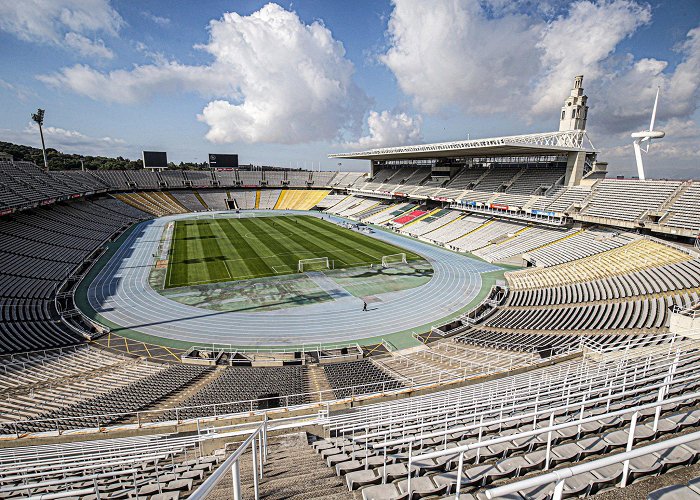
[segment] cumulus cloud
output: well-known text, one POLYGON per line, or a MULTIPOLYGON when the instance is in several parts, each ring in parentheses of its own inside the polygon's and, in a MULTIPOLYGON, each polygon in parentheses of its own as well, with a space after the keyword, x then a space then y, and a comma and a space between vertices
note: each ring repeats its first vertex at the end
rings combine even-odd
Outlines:
POLYGON ((354 66, 346 57, 343 45, 332 37, 332 33, 318 21, 306 26, 295 13, 287 11, 275 4, 269 4, 249 16, 242 16, 236 13, 226 13, 222 19, 210 21, 211 39, 204 49, 214 56, 216 66, 237 80, 237 92, 228 99, 215 100, 205 107, 199 118, 211 128, 205 137, 212 142, 272 142, 293 143, 334 139, 345 126, 357 126, 357 120, 364 111, 363 95, 352 81, 354 66))
POLYGON ((659 120, 685 119, 691 116, 697 109, 700 92, 700 27, 689 31, 685 41, 676 48, 681 57, 681 62, 669 73, 667 62, 651 58, 631 60, 606 78, 606 85, 596 88, 596 99, 605 104, 606 114, 599 123, 602 131, 609 133, 628 131, 641 126, 648 126, 649 119, 657 88, 661 89, 658 117, 659 120))
POLYGON ((456 108, 467 113, 515 112, 520 116, 554 114, 569 91, 574 75, 584 74, 588 82, 606 79, 606 65, 620 42, 631 35, 651 18, 650 7, 627 0, 578 1, 571 4, 561 14, 548 18, 561 8, 553 6, 526 10, 520 2, 464 0, 438 0, 431 2, 416 0, 394 0, 394 7, 388 26, 389 47, 379 58, 394 74, 403 92, 412 98, 415 105, 424 112, 435 113, 456 108))
MULTIPOLYGON (((52 126, 44 126, 43 131, 47 147, 63 150, 72 153, 77 153, 91 155, 117 155, 126 153, 129 148, 124 140, 107 136, 103 137, 92 137, 75 130, 71 130, 52 126)), ((37 147, 41 146, 37 124, 30 122, 21 130, 0 129, 3 138, 8 141, 37 147)))
POLYGON ((422 116, 412 116, 404 112, 394 113, 387 111, 378 112, 374 111, 370 111, 367 121, 368 131, 368 135, 361 137, 357 142, 345 144, 348 147, 355 147, 365 149, 375 148, 387 146, 404 145, 420 143, 423 140, 421 131, 422 121, 422 116))
POLYGON ((105 58, 111 58, 113 54, 96 35, 100 33, 115 37, 124 23, 123 19, 109 4, 108 0, 0 0, 0 30, 10 33, 23 40, 31 42, 66 46, 85 56, 105 58))
POLYGON ((650 6, 643 6, 627 0, 616 0, 611 2, 603 1, 597 3, 582 1, 574 3, 567 14, 560 16, 545 26, 537 46, 540 52, 539 59, 545 71, 539 78, 533 93, 534 104, 530 108, 536 114, 546 113, 561 106, 561 93, 570 87, 572 77, 583 73, 589 81, 595 81, 605 75, 605 69, 601 63, 609 58, 621 41, 635 32, 638 27, 649 22, 651 18, 650 6))
POLYGON ((346 57, 344 47, 320 21, 305 25, 297 15, 275 4, 269 4, 249 16, 227 13, 221 18, 210 22, 210 38, 207 44, 196 47, 213 56, 212 64, 196 66, 180 64, 176 61, 157 60, 152 64, 140 65, 131 69, 102 72, 86 65, 76 65, 52 74, 39 76, 40 80, 57 88, 68 89, 96 100, 123 103, 136 103, 157 94, 172 92, 193 92, 211 100, 197 117, 208 126, 207 140, 215 143, 246 142, 300 143, 360 135, 362 117, 369 105, 369 100, 353 81, 354 65, 346 57))
POLYGON ((490 18, 477 0, 442 0, 427 2, 420 0, 394 0, 394 8, 388 25, 389 49, 379 58, 394 74, 402 91, 413 99, 415 106, 422 111, 432 113, 455 107, 466 112, 490 112, 507 110, 522 91, 527 90, 528 79, 540 68, 535 49, 542 24, 520 14, 490 18))
MULTIPOLYGON (((603 156, 619 160, 628 171, 634 166, 629 132, 647 127, 657 86, 661 88, 658 123, 685 123, 696 115, 700 93, 700 27, 690 30, 684 42, 675 47, 681 62, 673 66, 667 61, 620 51, 621 43, 652 21, 652 11, 648 3, 632 0, 579 0, 572 2, 553 1, 535 5, 527 1, 485 0, 394 0, 387 31, 388 46, 378 59, 392 71, 401 89, 421 112, 432 114, 456 111, 465 115, 502 113, 523 123, 548 120, 552 129, 556 129, 558 112, 571 87, 574 76, 583 74, 590 107, 588 127, 603 156)), ((696 157, 698 147, 685 139, 671 139, 671 134, 657 144, 649 158, 664 154, 680 160, 696 157)))

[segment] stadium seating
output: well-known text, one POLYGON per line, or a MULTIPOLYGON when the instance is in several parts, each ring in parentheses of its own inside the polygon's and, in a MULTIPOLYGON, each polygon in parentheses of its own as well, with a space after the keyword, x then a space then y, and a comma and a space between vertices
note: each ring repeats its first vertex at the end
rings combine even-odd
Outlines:
POLYGON ((535 250, 528 251, 524 258, 537 267, 547 267, 583 258, 623 246, 639 238, 633 234, 594 228, 590 228, 573 234, 560 241, 556 241, 551 244, 535 250))
POLYGON ((406 226, 399 229, 400 232, 416 237, 426 234, 448 224, 456 219, 460 216, 460 212, 444 209, 435 211, 428 216, 406 227, 406 226))
POLYGON ((237 207, 241 209, 254 209, 255 207, 256 197, 257 191, 249 190, 235 190, 231 191, 231 196, 236 202, 237 207))
POLYGON ((424 210, 413 210, 396 218, 391 221, 391 224, 395 226, 403 226, 412 222, 427 214, 428 212, 424 210))
POLYGON ((200 190, 197 192, 208 209, 216 211, 219 210, 227 210, 228 208, 226 201, 229 197, 229 192, 221 189, 214 189, 210 190, 200 190))
POLYGON ((385 371, 379 368, 370 360, 359 360, 361 361, 334 363, 322 365, 329 383, 333 389, 334 394, 338 398, 343 398, 398 388, 402 386, 401 382, 390 375, 385 371))
POLYGON ((293 210, 309 210, 329 194, 329 191, 325 190, 282 190, 282 191, 274 207, 275 209, 280 210, 290 209, 293 210))
POLYGON ((159 216, 182 213, 186 213, 190 210, 181 205, 173 195, 167 192, 155 192, 145 192, 116 194, 115 197, 121 201, 132 206, 137 209, 151 214, 155 216, 159 216))
POLYGON ((580 231, 574 229, 566 230, 544 227, 528 227, 514 235, 513 237, 490 244, 474 252, 478 256, 489 262, 497 262, 506 260, 510 258, 553 243, 564 238, 570 237, 580 231))
MULTIPOLYGON (((219 415, 252 411, 265 408, 303 404, 307 400, 305 395, 308 391, 305 370, 302 366, 270 367, 233 367, 221 368, 213 379, 195 394, 182 402, 179 412, 180 419, 211 415, 219 415)), ((175 413, 171 411, 164 414, 162 419, 171 420, 175 418, 175 413)))
POLYGON ((448 246, 453 249, 460 251, 473 251, 486 246, 499 239, 509 235, 514 235, 528 227, 524 224, 507 221, 492 220, 486 223, 480 227, 457 239, 450 242, 448 246))
POLYGON ((581 186, 563 186, 565 168, 559 165, 503 164, 462 166, 452 178, 433 177, 428 168, 409 166, 381 169, 370 182, 366 182, 365 174, 355 172, 315 172, 292 170, 240 170, 184 171, 168 170, 157 172, 134 170, 128 171, 44 172, 30 162, 0 162, 0 209, 29 207, 87 193, 152 189, 201 188, 203 194, 211 187, 266 187, 279 189, 284 187, 354 189, 369 192, 393 193, 418 199, 457 200, 501 207, 506 206, 527 216, 534 210, 557 214, 565 214, 578 220, 609 224, 612 220, 627 228, 639 225, 661 232, 674 232, 675 228, 696 232, 700 229, 699 216, 694 201, 700 192, 697 183, 676 181, 592 180, 581 186), (615 203, 623 193, 628 193, 623 202, 615 203))
POLYGON ((170 192, 170 195, 174 197, 181 206, 185 207, 188 211, 195 212, 206 210, 208 207, 203 204, 200 196, 196 193, 192 191, 186 190, 176 190, 170 192))
POLYGON ((675 248, 650 240, 640 239, 623 246, 588 257, 551 267, 514 271, 507 274, 512 289, 528 289, 555 286, 592 280, 640 270, 652 266, 667 265, 690 260, 690 255, 675 248))
POLYGON ((0 273, 0 353, 27 351, 77 343, 84 339, 81 335, 61 321, 54 304, 54 297, 59 286, 73 271, 117 232, 137 221, 147 219, 148 215, 114 199, 98 199, 93 201, 78 201, 18 213, 9 218, 5 217, 0 225, 0 253, 3 259, 3 268, 0 273))
POLYGON ((159 435, 81 441, 18 447, 0 451, 0 488, 6 498, 14 497, 43 496, 59 493, 82 498, 168 498, 175 499, 188 494, 201 484, 205 476, 224 459, 224 449, 215 450, 210 456, 202 453, 202 438, 196 435, 185 437, 161 434, 159 435))
POLYGON ((320 209, 327 211, 348 197, 343 194, 330 194, 318 203, 317 206, 320 209))
POLYGON ((647 210, 658 210, 681 186, 681 182, 671 181, 658 181, 650 182, 634 180, 603 180, 597 185, 583 211, 583 215, 627 221, 638 220, 647 210))
POLYGON ((270 190, 265 190, 261 191, 258 208, 263 209, 274 209, 281 194, 281 190, 274 189, 270 190))
POLYGON ((129 380, 122 374, 119 380, 114 372, 110 370, 111 383, 103 379, 99 380, 109 391, 93 396, 95 390, 88 392, 89 397, 65 405, 61 404, 57 409, 39 414, 32 422, 15 422, 10 426, 5 424, 4 429, 22 432, 37 432, 78 428, 100 427, 114 424, 133 417, 133 413, 152 406, 166 397, 191 383, 208 371, 208 367, 178 364, 158 365, 150 368, 147 363, 135 367, 136 379, 129 380), (116 379, 121 382, 128 380, 127 384, 115 384, 116 379))
MULTIPOLYGON (((662 381, 674 360, 665 356, 655 359, 651 356, 631 360, 617 372, 606 372, 605 362, 592 371, 588 362, 572 361, 510 377, 506 385, 494 381, 401 401, 382 403, 330 418, 327 427, 330 437, 316 441, 311 445, 344 480, 351 491, 360 488, 363 499, 404 498, 408 490, 409 456, 414 458, 411 462, 411 493, 418 495, 454 494, 458 467, 462 467, 460 490, 463 494, 476 493, 495 481, 568 465, 595 455, 608 454, 626 447, 632 413, 635 408, 643 408, 635 427, 634 443, 639 443, 678 432, 697 423, 696 398, 688 397, 681 403, 664 405, 646 388, 662 381), (661 420, 654 424, 655 404, 661 408, 661 420), (625 384, 623 391, 611 391, 620 383, 625 384), (548 431, 553 422, 559 426, 556 431, 548 431), (420 458, 433 451, 436 458, 420 458), (626 377, 638 373, 633 382, 626 377), (453 449, 466 451, 461 457, 453 449), (576 387, 570 387, 571 380, 577 381, 576 387)), ((679 460, 674 456, 651 467, 644 460, 631 463, 631 481, 695 461, 687 452, 679 460)), ((696 390, 699 380, 686 378, 698 365, 697 354, 689 354, 683 361, 682 374, 670 389, 667 398, 696 390)), ((580 493, 591 493, 614 485, 622 472, 622 465, 614 473, 594 475, 590 483, 566 483, 580 493)))
POLYGON ((700 197, 700 183, 694 182, 687 185, 682 192, 675 197, 667 208, 669 213, 668 217, 662 220, 662 224, 666 226, 691 228, 700 232, 700 207, 697 202, 700 197))

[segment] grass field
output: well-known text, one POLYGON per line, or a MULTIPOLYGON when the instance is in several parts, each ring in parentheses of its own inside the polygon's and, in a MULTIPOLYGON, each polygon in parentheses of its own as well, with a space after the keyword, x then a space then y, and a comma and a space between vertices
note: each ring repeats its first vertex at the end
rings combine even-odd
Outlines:
POLYGON ((280 216, 275 217, 227 218, 204 220, 185 220, 176 222, 171 245, 165 287, 169 288, 297 273, 299 259, 325 257, 334 262, 336 269, 381 263, 381 256, 405 252, 407 260, 419 260, 420 256, 362 234, 310 216, 280 216))

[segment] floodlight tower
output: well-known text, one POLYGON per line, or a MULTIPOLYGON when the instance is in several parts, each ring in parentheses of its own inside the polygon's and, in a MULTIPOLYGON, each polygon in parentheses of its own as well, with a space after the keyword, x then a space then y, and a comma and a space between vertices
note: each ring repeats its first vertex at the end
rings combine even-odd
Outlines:
POLYGON ((665 132, 660 130, 654 130, 654 126, 660 90, 658 86, 654 105, 651 117, 650 125, 648 130, 632 133, 631 137, 635 139, 633 143, 639 179, 641 180, 645 180, 645 176, 641 151, 648 153, 652 138, 653 139, 660 139, 665 136, 665 132), (645 147, 642 149, 642 143, 646 142, 645 147))
POLYGON ((32 116, 32 120, 38 124, 40 135, 41 140, 43 157, 45 170, 49 171, 44 139, 42 125, 43 127, 43 122, 45 110, 43 109, 37 109, 37 112, 31 115, 32 116))

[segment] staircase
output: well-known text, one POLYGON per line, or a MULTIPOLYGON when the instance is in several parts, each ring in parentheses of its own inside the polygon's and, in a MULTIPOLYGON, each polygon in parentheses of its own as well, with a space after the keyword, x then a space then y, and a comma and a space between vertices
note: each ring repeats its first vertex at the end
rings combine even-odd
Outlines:
POLYGON ((329 384, 322 366, 318 365, 308 365, 307 374, 307 382, 308 386, 306 391, 310 392, 309 397, 312 402, 320 402, 323 400, 322 395, 326 393, 326 397, 331 394, 332 388, 329 384))
MULTIPOLYGON (((267 500, 303 500, 321 498, 327 500, 351 500, 355 496, 347 490, 343 478, 336 476, 334 469, 327 466, 320 455, 316 453, 309 444, 306 432, 304 432, 269 438, 268 445, 268 460, 264 467, 264 474, 259 483, 259 498, 267 500)), ((242 497, 247 499, 254 498, 252 468, 250 450, 241 457, 241 475, 242 497)), ((230 474, 226 474, 215 490, 208 496, 208 500, 227 500, 231 498, 232 487, 230 474)))

